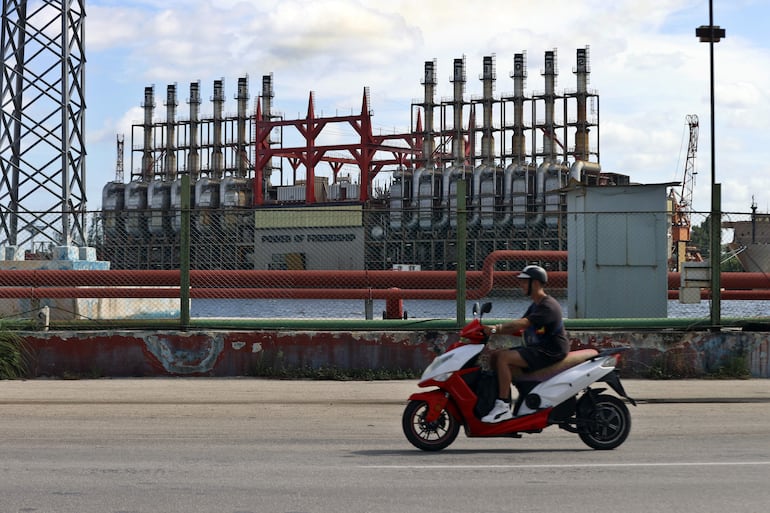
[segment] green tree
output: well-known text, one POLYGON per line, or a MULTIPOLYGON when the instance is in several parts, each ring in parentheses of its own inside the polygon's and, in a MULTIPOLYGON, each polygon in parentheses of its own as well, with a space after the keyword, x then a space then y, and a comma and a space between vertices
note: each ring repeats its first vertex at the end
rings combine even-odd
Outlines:
MULTIPOLYGON (((699 249, 704 260, 708 259, 710 254, 711 226, 711 217, 709 214, 700 225, 692 225, 690 232, 690 244, 699 249)), ((729 250, 725 244, 721 245, 720 268, 721 272, 736 272, 743 271, 740 261, 736 258, 730 258, 726 260, 729 250)))

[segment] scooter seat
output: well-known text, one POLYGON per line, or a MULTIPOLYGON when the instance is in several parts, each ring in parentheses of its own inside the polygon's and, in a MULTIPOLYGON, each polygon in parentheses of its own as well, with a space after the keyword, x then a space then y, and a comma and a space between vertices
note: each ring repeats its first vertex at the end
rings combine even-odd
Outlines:
POLYGON ((582 350, 572 351, 562 360, 550 366, 531 372, 526 372, 521 375, 516 377, 515 382, 541 382, 546 380, 567 369, 584 362, 598 355, 598 351, 594 349, 584 349, 582 350))

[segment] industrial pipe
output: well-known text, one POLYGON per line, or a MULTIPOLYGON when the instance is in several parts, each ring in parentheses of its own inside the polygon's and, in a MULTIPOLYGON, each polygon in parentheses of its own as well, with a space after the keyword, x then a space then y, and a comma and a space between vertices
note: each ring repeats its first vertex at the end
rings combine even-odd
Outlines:
MULTIPOLYGON (((330 299, 456 299, 456 273, 452 271, 301 271, 193 270, 191 274, 191 298, 307 298, 330 299)), ((0 272, 0 298, 127 298, 131 297, 164 298, 179 297, 180 271, 78 270, 5 270, 0 272)), ((536 251, 502 250, 493 252, 485 259, 482 271, 467 271, 468 299, 479 299, 487 296, 494 286, 501 288, 516 288, 516 272, 493 270, 497 261, 539 261, 562 262, 567 260, 567 251, 536 251)), ((727 299, 770 300, 770 277, 762 273, 722 273, 723 297, 727 299)), ((668 298, 677 299, 680 282, 680 273, 668 273, 668 298)), ((566 288, 567 271, 552 271, 550 282, 566 288)), ((707 299, 711 291, 704 289, 700 296, 707 299)))
MULTIPOLYGON (((416 283, 427 289, 444 289, 453 287, 456 279, 454 271, 428 271, 396 272, 391 270, 375 271, 331 271, 309 270, 305 271, 265 270, 191 270, 191 287, 198 288, 232 287, 265 288, 385 288, 396 287, 409 290, 416 283)), ((111 270, 4 270, 0 272, 0 290, 5 287, 125 287, 129 284, 138 287, 177 287, 180 283, 180 272, 176 270, 151 270, 145 271, 111 270)), ((731 272, 722 274, 722 285, 729 290, 770 289, 770 276, 763 273, 731 272)), ((512 251, 494 251, 490 256, 503 253, 494 260, 545 260, 553 262, 566 261, 566 252, 552 251, 512 251)), ((495 285, 515 286, 515 271, 495 271, 495 285)), ((484 278, 484 271, 467 271, 468 286, 479 288, 484 278)), ((669 272, 668 277, 668 289, 674 291, 678 290, 680 285, 680 272, 669 272)), ((551 271, 551 282, 566 285, 567 271, 551 271)), ((489 264, 485 262, 484 267, 488 268, 489 264)))
MULTIPOLYGON (((370 298, 375 299, 456 299, 455 271, 426 271, 406 272, 384 271, 203 271, 191 271, 191 297, 244 298, 256 297, 342 299, 370 298), (441 284, 442 288, 413 288, 415 283, 441 284)), ((179 297, 180 271, 114 271, 10 270, 0 272, 0 297, 10 298, 51 297, 179 297), (127 282, 135 287, 126 287, 127 282)), ((501 260, 530 262, 539 260, 555 262, 567 260, 567 251, 538 251, 502 250, 490 253, 485 260, 481 271, 466 273, 469 286, 467 299, 481 299, 493 289, 495 263, 501 260)), ((501 273, 512 282, 513 273, 501 273)))

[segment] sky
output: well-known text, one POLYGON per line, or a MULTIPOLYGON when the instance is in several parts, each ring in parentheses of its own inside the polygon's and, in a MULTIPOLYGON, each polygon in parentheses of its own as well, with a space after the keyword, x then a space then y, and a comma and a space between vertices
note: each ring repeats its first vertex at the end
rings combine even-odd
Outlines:
MULTIPOLYGON (((306 113, 309 92, 314 90, 317 115, 359 113, 363 88, 370 87, 374 130, 404 132, 410 127, 411 102, 421 99, 424 62, 437 60, 437 99, 452 97, 452 59, 466 57, 467 97, 482 94, 480 77, 483 56, 496 55, 497 94, 513 91, 511 75, 514 53, 527 52, 527 91, 544 90, 541 71, 544 51, 558 49, 559 90, 574 88, 575 49, 590 47, 590 88, 600 93, 600 147, 602 171, 626 174, 637 183, 662 183, 683 180, 687 145, 686 115, 695 114, 701 119, 692 210, 710 210, 711 157, 709 45, 695 38, 695 28, 709 23, 708 0, 482 0, 474 2, 455 0, 249 0, 86 0, 87 197, 89 210, 100 207, 102 186, 115 178, 116 134, 126 134, 126 172, 128 176, 131 124, 142 122, 143 87, 155 85, 157 119, 166 115, 163 103, 167 84, 178 83, 180 116, 186 113, 189 82, 201 81, 204 115, 212 113, 210 102, 214 80, 225 78, 226 112, 236 112, 235 97, 237 78, 249 75, 252 107, 261 89, 261 76, 274 74, 274 109, 293 119, 306 113)), ((714 0, 714 24, 726 29, 726 38, 714 46, 715 96, 715 179, 721 184, 723 212, 748 212, 753 197, 760 211, 770 211, 770 139, 770 39, 763 26, 770 17, 770 0, 714 0)))

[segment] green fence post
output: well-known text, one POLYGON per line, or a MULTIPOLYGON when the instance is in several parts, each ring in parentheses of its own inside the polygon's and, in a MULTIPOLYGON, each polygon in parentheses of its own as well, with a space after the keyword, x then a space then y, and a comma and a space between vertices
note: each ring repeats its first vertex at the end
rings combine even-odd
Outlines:
POLYGON ((184 330, 188 329, 190 322, 190 210, 191 201, 190 194, 190 177, 188 173, 181 174, 181 216, 180 239, 180 316, 181 328, 184 330))
POLYGON ((711 240, 710 254, 711 268, 711 300, 710 319, 712 327, 717 330, 721 329, 721 223, 721 184, 714 182, 712 195, 711 216, 711 240))
POLYGON ((457 257, 456 282, 456 315, 458 328, 465 324, 466 282, 466 241, 467 237, 466 228, 467 213, 466 206, 466 181, 461 179, 457 181, 456 185, 457 201, 457 239, 456 243, 457 257))

